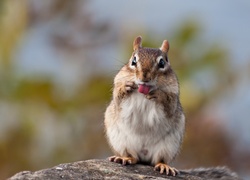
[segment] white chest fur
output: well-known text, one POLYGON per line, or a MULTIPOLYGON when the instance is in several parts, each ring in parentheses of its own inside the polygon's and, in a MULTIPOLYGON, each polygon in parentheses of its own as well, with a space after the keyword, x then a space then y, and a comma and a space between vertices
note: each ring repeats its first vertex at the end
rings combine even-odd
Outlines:
POLYGON ((179 148, 179 143, 181 136, 178 132, 176 133, 170 133, 172 129, 171 124, 171 120, 167 119, 162 105, 160 105, 151 100, 148 100, 142 93, 134 92, 131 96, 122 102, 121 106, 121 110, 117 117, 118 118, 115 122, 112 128, 107 128, 107 134, 111 144, 116 152, 123 156, 126 151, 142 161, 146 161, 150 162, 154 164, 162 160, 166 161, 170 161, 176 154, 179 148))

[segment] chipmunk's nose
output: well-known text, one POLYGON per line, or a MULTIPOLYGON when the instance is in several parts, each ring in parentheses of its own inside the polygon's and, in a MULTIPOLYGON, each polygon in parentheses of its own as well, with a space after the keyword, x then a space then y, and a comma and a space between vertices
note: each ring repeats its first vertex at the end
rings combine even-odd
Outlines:
POLYGON ((136 75, 138 79, 142 82, 150 82, 152 80, 151 75, 149 71, 144 71, 146 70, 142 71, 138 71, 136 75))
POLYGON ((152 80, 150 79, 142 79, 142 82, 150 82, 152 80))
POLYGON ((144 74, 143 72, 143 76, 141 80, 144 82, 148 82, 151 81, 151 76, 149 72, 145 72, 144 74))

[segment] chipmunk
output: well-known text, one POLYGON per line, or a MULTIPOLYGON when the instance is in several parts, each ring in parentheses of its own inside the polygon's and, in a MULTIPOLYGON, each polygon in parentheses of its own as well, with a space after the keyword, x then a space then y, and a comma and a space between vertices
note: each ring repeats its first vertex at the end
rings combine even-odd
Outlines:
POLYGON ((128 63, 124 65, 115 77, 114 81, 113 98, 106 110, 104 123, 107 139, 116 156, 109 157, 109 161, 124 164, 122 165, 141 163, 146 163, 154 166, 154 169, 158 171, 163 175, 164 171, 167 175, 174 176, 178 174, 178 170, 174 167, 170 167, 169 164, 179 152, 185 129, 185 118, 179 98, 179 86, 177 78, 171 66, 168 58, 169 44, 165 39, 159 49, 142 47, 142 39, 139 35, 133 42, 133 53, 128 63))

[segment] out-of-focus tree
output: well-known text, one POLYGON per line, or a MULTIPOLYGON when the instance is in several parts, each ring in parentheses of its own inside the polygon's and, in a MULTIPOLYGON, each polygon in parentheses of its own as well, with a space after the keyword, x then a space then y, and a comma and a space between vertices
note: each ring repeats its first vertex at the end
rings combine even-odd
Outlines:
POLYGON ((21 2, 21 1, 16 2, 12 0, 9 1, 3 0, 0 6, 1 10, 0 17, 0 26, 1 24, 0 33, 0 54, 1 68, 1 72, 5 71, 10 70, 11 62, 11 56, 14 48, 21 35, 25 29, 27 22, 27 5, 26 1, 21 2))
POLYGON ((94 51, 102 43, 108 44, 112 41, 108 36, 108 29, 110 25, 104 22, 97 23, 93 20, 92 15, 87 9, 86 1, 80 1, 76 0, 70 1, 53 0, 49 1, 37 1, 27 0, 23 1, 1 1, 0 28, 0 98, 0 119, 1 125, 0 132, 0 179, 5 178, 16 172, 23 170, 34 170, 54 165, 58 163, 90 157, 101 157, 104 152, 99 146, 106 147, 106 142, 103 141, 102 114, 107 100, 110 96, 110 87, 111 81, 101 74, 95 73, 95 69, 96 57, 94 53, 90 56, 85 55, 90 51, 94 51), (20 76, 16 71, 15 61, 13 61, 13 57, 17 48, 26 31, 33 29, 37 26, 50 26, 52 30, 48 33, 51 39, 51 43, 55 50, 69 56, 71 63, 77 63, 82 56, 87 59, 88 67, 84 67, 86 71, 93 71, 93 74, 87 82, 79 84, 73 94, 68 98, 65 94, 63 89, 58 89, 57 84, 46 74, 41 74, 32 76, 20 76), (97 133, 93 135, 90 133, 97 133))
MULTIPOLYGON (((21 35, 26 28, 27 20, 27 5, 26 1, 17 1, 9 0, 11 1, 2 0, 0 6, 0 43, 0 96, 1 100, 0 103, 1 125, 3 126, 2 131, 0 138, 0 178, 9 175, 10 169, 16 170, 20 167, 19 162, 21 162, 24 167, 29 167, 28 162, 23 156, 23 158, 18 155, 19 154, 26 152, 27 148, 30 144, 30 139, 32 132, 27 129, 21 129, 25 126, 20 127, 19 129, 15 129, 15 127, 10 128, 8 134, 4 134, 6 130, 4 132, 4 128, 3 118, 8 118, 4 116, 5 112, 4 111, 8 109, 8 105, 5 103, 12 94, 13 90, 13 86, 15 86, 16 78, 13 72, 12 65, 12 54, 21 35), (21 141, 25 139, 25 141, 21 141)), ((11 111, 7 112, 11 113, 11 111)))

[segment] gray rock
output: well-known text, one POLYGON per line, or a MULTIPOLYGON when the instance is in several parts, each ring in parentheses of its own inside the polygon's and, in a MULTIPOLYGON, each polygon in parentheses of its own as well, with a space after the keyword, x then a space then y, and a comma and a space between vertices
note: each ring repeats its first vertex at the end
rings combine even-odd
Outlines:
POLYGON ((181 170, 178 176, 174 177, 163 175, 156 171, 154 171, 152 166, 140 165, 141 164, 133 165, 129 165, 125 166, 118 164, 110 162, 107 160, 101 160, 95 159, 93 160, 89 160, 70 163, 63 164, 47 169, 40 170, 35 172, 27 171, 20 172, 9 178, 9 180, 23 180, 38 179, 36 180, 45 179, 47 180, 51 179, 55 180, 72 179, 99 179, 116 180, 120 179, 125 180, 149 180, 159 179, 157 180, 170 179, 181 180, 185 179, 192 180, 211 179, 230 180, 235 180, 240 179, 237 174, 231 171, 225 167, 201 168, 185 170, 181 170))

